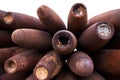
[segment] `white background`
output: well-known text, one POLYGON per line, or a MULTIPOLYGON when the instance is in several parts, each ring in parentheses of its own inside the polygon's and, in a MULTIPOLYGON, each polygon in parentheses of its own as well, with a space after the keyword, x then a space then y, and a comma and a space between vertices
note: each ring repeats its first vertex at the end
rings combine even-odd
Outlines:
POLYGON ((70 9, 73 4, 78 3, 84 3, 82 4, 86 5, 88 13, 88 19, 89 19, 97 14, 99 14, 103 12, 111 10, 120 8, 120 3, 119 3, 120 1, 118 0, 0 0, 0 9, 6 11, 20 12, 23 13, 37 17, 36 11, 38 7, 42 5, 46 5, 53 9, 62 19, 65 23, 66 24, 67 24, 67 20, 70 9))

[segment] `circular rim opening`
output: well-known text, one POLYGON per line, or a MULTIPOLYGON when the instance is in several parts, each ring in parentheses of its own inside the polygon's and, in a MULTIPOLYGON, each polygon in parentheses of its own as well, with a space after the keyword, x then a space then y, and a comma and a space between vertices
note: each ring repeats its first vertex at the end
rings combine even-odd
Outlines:
POLYGON ((13 14, 10 12, 8 12, 4 17, 4 21, 7 25, 8 24, 12 23, 13 19, 13 14))
POLYGON ((38 79, 43 80, 47 78, 48 76, 48 70, 44 67, 37 67, 35 71, 35 74, 38 79))
POLYGON ((103 23, 99 25, 98 24, 97 30, 98 34, 102 37, 106 37, 110 36, 112 32, 111 29, 110 25, 103 23))
POLYGON ((58 41, 59 45, 63 45, 66 46, 68 44, 69 40, 66 36, 62 36, 60 37, 59 37, 58 41))
POLYGON ((75 6, 74 4, 73 10, 73 14, 74 12, 75 16, 80 16, 84 15, 85 12, 86 14, 86 9, 84 5, 82 4, 76 4, 75 6))
POLYGON ((10 73, 14 73, 16 70, 17 66, 15 62, 11 60, 10 60, 6 62, 5 65, 5 70, 10 73))

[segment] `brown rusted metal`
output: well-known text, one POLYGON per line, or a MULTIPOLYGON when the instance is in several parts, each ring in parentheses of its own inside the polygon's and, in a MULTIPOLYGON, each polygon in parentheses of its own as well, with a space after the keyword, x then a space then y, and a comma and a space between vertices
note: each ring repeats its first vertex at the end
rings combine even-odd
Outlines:
POLYGON ((105 80, 120 80, 120 76, 116 77, 110 76, 105 76, 105 80))
POLYGON ((58 53, 63 54, 68 54, 72 52, 72 50, 73 52, 77 45, 77 40, 74 34, 71 32, 67 30, 59 30, 61 31, 56 32, 53 37, 52 40, 52 45, 53 47, 58 53))
POLYGON ((93 55, 93 57, 95 68, 97 71, 103 74, 105 74, 111 76, 120 76, 120 67, 119 69, 120 63, 120 50, 118 49, 103 49, 105 50, 101 50, 97 52, 95 52, 97 53, 93 55))
POLYGON ((43 56, 37 64, 35 68, 34 69, 34 74, 38 80, 49 80, 56 76, 60 71, 62 67, 63 62, 62 64, 61 58, 59 54, 53 50, 49 52, 44 56, 43 56))
POLYGON ((0 51, 0 65, 3 66, 5 61, 9 58, 13 56, 14 55, 18 54, 25 51, 27 49, 25 49, 18 47, 11 47, 7 48, 1 48, 0 51))
POLYGON ((30 75, 29 71, 28 73, 16 73, 12 74, 6 73, 1 76, 0 75, 0 80, 24 80, 30 75))
POLYGON ((54 80, 77 80, 77 76, 72 72, 69 70, 63 69, 56 77, 54 80))
POLYGON ((109 23, 104 21, 99 21, 101 22, 97 22, 92 25, 84 31, 81 35, 78 40, 78 44, 80 45, 78 45, 80 50, 89 51, 87 52, 91 51, 95 51, 101 48, 106 44, 107 44, 109 40, 113 37, 114 33, 114 26, 113 28, 112 24, 109 23))
POLYGON ((0 10, 0 30, 8 30, 4 27, 8 26, 4 23, 4 20, 3 19, 6 13, 6 11, 0 10))
POLYGON ((120 33, 118 31, 118 33, 114 35, 110 41, 104 46, 104 49, 120 49, 120 33))
POLYGON ((88 27, 87 24, 87 9, 85 5, 81 3, 77 3, 73 5, 69 13, 68 17, 68 21, 67 26, 68 24, 68 30, 69 30, 74 33, 78 38, 82 32, 88 27))
POLYGON ((25 79, 26 80, 36 80, 35 76, 32 74, 30 76, 25 79))
POLYGON ((5 62, 4 67, 6 71, 6 72, 11 73, 20 72, 24 72, 32 70, 35 66, 39 60, 43 55, 42 52, 40 53, 35 50, 28 50, 30 51, 26 51, 16 55, 10 58, 5 62))
POLYGON ((11 33, 9 31, 1 30, 0 31, 0 38, 1 36, 0 43, 0 48, 11 47, 16 45, 12 42, 11 36, 11 33))
POLYGON ((68 65, 71 71, 78 75, 79 76, 83 76, 83 77, 91 75, 94 69, 94 65, 92 60, 86 53, 79 51, 77 51, 72 54, 74 55, 70 55, 72 56, 68 59, 68 65))
POLYGON ((25 29, 16 29, 12 34, 12 41, 22 47, 30 49, 37 49, 41 50, 48 49, 50 46, 51 48, 52 43, 52 39, 51 35, 47 32, 39 30, 31 29, 27 29, 23 28, 25 29))
POLYGON ((92 74, 86 77, 80 77, 79 80, 106 80, 103 76, 96 72, 93 72, 92 74))
POLYGON ((61 18, 57 15, 57 13, 52 10, 52 9, 45 5, 40 6, 37 10, 37 13, 39 18, 41 21, 46 27, 47 31, 53 34, 58 31, 61 30, 66 29, 66 27, 64 23, 61 18))
POLYGON ((97 15, 92 18, 88 21, 88 26, 90 26, 95 23, 99 21, 107 21, 111 23, 111 25, 112 23, 115 29, 115 33, 120 32, 120 21, 119 23, 120 19, 119 17, 120 15, 120 9, 113 9, 115 10, 111 10, 97 15))
POLYGON ((45 27, 40 20, 34 17, 30 16, 26 14, 14 12, 7 12, 4 17, 4 23, 9 26, 4 27, 10 30, 14 30, 20 28, 30 28, 42 30, 45 30, 45 27))

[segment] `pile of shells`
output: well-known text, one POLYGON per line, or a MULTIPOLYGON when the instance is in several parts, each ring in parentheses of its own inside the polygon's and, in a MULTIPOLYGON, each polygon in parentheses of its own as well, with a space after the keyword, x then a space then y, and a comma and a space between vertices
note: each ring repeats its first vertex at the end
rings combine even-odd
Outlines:
POLYGON ((1 10, 0 11, 0 37, 1 35, 0 44, 0 80, 120 80, 120 67, 119 69, 120 63, 120 21, 120 9, 117 9, 109 11, 99 14, 88 20, 87 17, 87 9, 85 5, 81 3, 75 3, 71 8, 69 13, 68 16, 67 27, 64 23, 61 18, 57 15, 55 11, 45 5, 41 5, 37 10, 37 12, 38 18, 33 17, 26 14, 21 13, 17 12, 9 12, 1 10))

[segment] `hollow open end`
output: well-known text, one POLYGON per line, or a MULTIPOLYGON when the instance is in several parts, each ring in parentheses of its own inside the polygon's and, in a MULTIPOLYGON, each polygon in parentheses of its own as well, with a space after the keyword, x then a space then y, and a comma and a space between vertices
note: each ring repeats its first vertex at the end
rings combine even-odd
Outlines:
POLYGON ((37 67, 35 71, 35 74, 37 78, 41 80, 45 80, 48 76, 48 70, 44 67, 37 67))
POLYGON ((4 20, 4 21, 7 25, 8 24, 12 23, 13 19, 13 14, 10 12, 9 12, 5 15, 4 20))
POLYGON ((82 4, 76 4, 75 6, 74 4, 73 10, 73 14, 74 12, 75 16, 81 16, 85 14, 83 13, 87 13, 85 11, 86 9, 84 5, 82 4))
POLYGON ((106 37, 110 36, 112 32, 111 29, 110 25, 104 23, 99 25, 98 24, 97 30, 98 34, 102 37, 106 37))
POLYGON ((10 60, 6 62, 5 65, 5 70, 9 73, 14 73, 16 71, 17 67, 16 63, 14 61, 10 60))
POLYGON ((58 41, 59 45, 67 45, 69 40, 67 37, 63 36, 59 37, 58 41))

